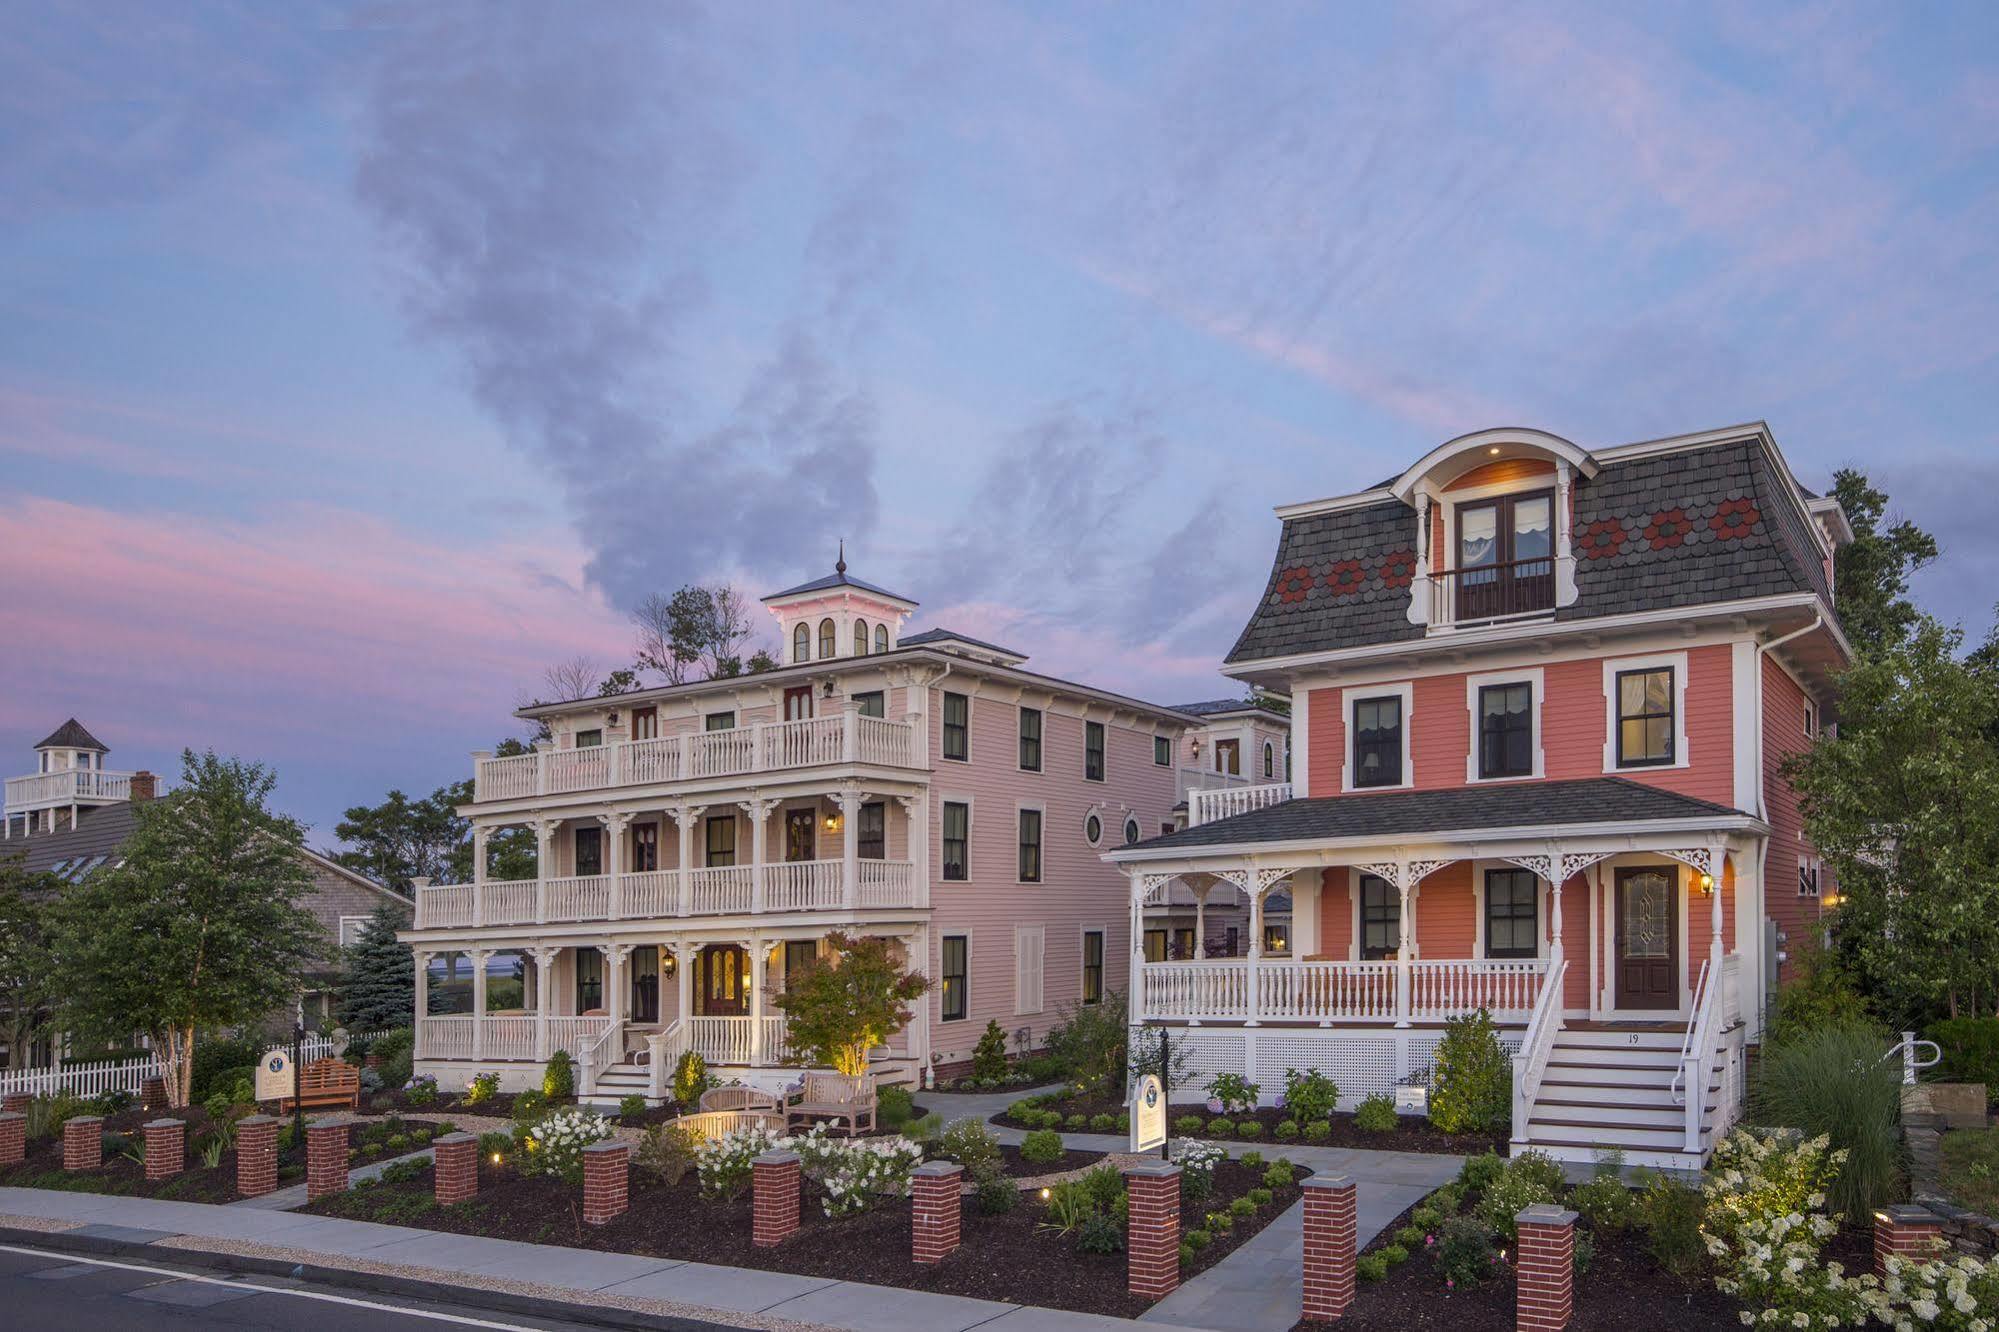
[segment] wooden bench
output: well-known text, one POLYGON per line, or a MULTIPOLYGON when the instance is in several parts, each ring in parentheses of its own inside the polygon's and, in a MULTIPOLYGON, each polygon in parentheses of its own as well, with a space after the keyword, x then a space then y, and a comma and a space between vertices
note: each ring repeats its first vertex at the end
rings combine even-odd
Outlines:
POLYGON ((312 1061, 299 1070, 297 1081, 298 1098, 281 1098, 278 1103, 278 1113, 286 1113, 298 1106, 308 1109, 343 1108, 358 1109, 360 1090, 360 1071, 342 1060, 328 1057, 312 1061))
POLYGON ((728 1086, 711 1089, 701 1095, 698 1109, 703 1112, 724 1111, 775 1113, 779 1110, 779 1098, 748 1086, 728 1086))
POLYGON ((789 1131, 794 1121, 812 1122, 823 1119, 843 1121, 850 1135, 862 1132, 864 1119, 866 1131, 873 1131, 876 1126, 877 1095, 872 1077, 865 1075, 858 1078, 831 1072, 806 1072, 801 1090, 785 1098, 784 1107, 785 1128, 789 1131))

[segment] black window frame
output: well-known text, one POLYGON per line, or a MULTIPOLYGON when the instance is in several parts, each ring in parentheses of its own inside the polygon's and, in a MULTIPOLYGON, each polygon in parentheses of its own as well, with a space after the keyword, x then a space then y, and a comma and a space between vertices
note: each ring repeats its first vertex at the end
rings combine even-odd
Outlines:
POLYGON ((968 1016, 969 964, 969 936, 964 934, 942 935, 940 942, 940 1022, 964 1021, 968 1016))
POLYGON ((862 804, 858 812, 857 837, 857 855, 859 859, 880 861, 886 859, 886 804, 882 801, 873 801, 862 804))
POLYGON ((572 871, 577 878, 597 876, 604 874, 604 829, 600 826, 577 826, 572 833, 572 871), (585 867, 587 858, 590 867, 585 867))
POLYGON ((603 954, 592 948, 575 949, 575 962, 573 976, 576 1010, 579 1014, 605 1007, 605 971, 603 954), (586 977, 586 969, 592 973, 586 977))
POLYGON ((873 690, 852 694, 858 715, 880 718, 886 717, 886 696, 884 690, 873 690))
POLYGON ((1402 786, 1405 782, 1403 756, 1407 711, 1403 694, 1393 693, 1354 698, 1349 715, 1352 778, 1354 790, 1402 786), (1364 756, 1383 756, 1392 761, 1392 769, 1383 766, 1382 772, 1392 772, 1392 777, 1384 780, 1366 780, 1364 756), (1379 720, 1380 706, 1392 703, 1395 713, 1394 731, 1384 739, 1379 720), (1377 723, 1367 731, 1375 738, 1364 740, 1360 711, 1365 707, 1374 709, 1377 723))
POLYGON ((1361 960, 1385 960, 1398 957, 1400 950, 1400 894, 1393 884, 1379 876, 1363 873, 1358 884, 1359 912, 1358 950, 1361 960), (1370 943, 1370 931, 1378 926, 1388 929, 1388 942, 1381 948, 1370 943), (1373 904, 1369 901, 1371 890, 1378 887, 1381 891, 1381 903, 1373 904))
POLYGON ((1154 762, 1156 766, 1170 767, 1172 763, 1172 740, 1167 736, 1154 735, 1154 762))
POLYGON ((1482 910, 1484 930, 1484 956, 1488 959, 1532 959, 1539 956, 1539 879, 1525 868, 1488 868, 1485 872, 1482 910), (1516 940, 1505 948, 1496 946, 1497 925, 1504 922, 1509 937, 1516 940), (1496 910, 1499 904, 1495 886, 1503 883, 1506 889, 1504 911, 1496 910), (1517 942, 1518 927, 1524 921, 1527 926, 1527 943, 1523 946, 1517 942), (1518 895, 1524 886, 1525 904, 1518 895))
POLYGON ((1086 929, 1082 934, 1081 958, 1080 1003, 1090 1005, 1101 1003, 1103 998, 1105 931, 1098 929, 1086 929), (1094 942, 1094 959, 1091 951, 1094 942))
POLYGON ((970 806, 968 802, 944 801, 940 811, 940 847, 942 858, 942 878, 947 881, 961 882, 969 880, 969 840, 970 806), (961 835, 955 839, 951 835, 951 818, 953 810, 960 811, 963 824, 961 835), (954 841, 957 849, 956 873, 952 873, 954 866, 952 853, 954 841))
POLYGON ((1484 685, 1478 688, 1477 764, 1478 780, 1499 780, 1532 777, 1534 773, 1534 731, 1536 700, 1532 681, 1521 680, 1484 685), (1487 699, 1494 694, 1513 695, 1517 690, 1525 693, 1527 704, 1525 711, 1516 715, 1510 708, 1496 714, 1489 713, 1487 699), (1517 768, 1503 761, 1516 742, 1522 754, 1522 764, 1517 768), (1512 719, 1517 715, 1520 719, 1517 725, 1512 719))
POLYGON ((1044 821, 1042 812, 1039 808, 1023 807, 1017 811, 1017 879, 1024 883, 1038 883, 1042 881, 1042 842, 1044 821))
POLYGON ((1101 817, 1096 811, 1092 811, 1086 815, 1084 830, 1086 842, 1093 846, 1100 845, 1103 839, 1105 828, 1101 817), (1094 836, 1090 830, 1093 823, 1095 827, 1094 836))
POLYGON ((736 729, 736 715, 733 709, 704 714, 703 720, 704 732, 716 732, 736 729))
POLYGON ((1018 711, 1018 765, 1021 771, 1038 772, 1043 771, 1043 745, 1044 715, 1041 709, 1022 706, 1018 711))
POLYGON ((969 732, 970 696, 961 693, 945 692, 942 697, 941 719, 942 723, 941 754, 944 759, 963 762, 969 762, 969 732), (954 703, 961 714, 959 720, 953 721, 954 703))
POLYGON ((704 819, 704 867, 732 867, 736 865, 737 848, 736 821, 734 815, 715 815, 704 819), (727 827, 727 839, 718 839, 717 833, 718 827, 727 827), (718 840, 726 840, 727 847, 718 846, 718 840), (718 855, 727 856, 726 860, 718 861, 714 858, 718 855))
MULTIPOLYGON (((1671 665, 1636 668, 1615 672, 1613 683, 1613 702, 1616 732, 1615 744, 1616 766, 1620 768, 1671 766, 1677 761, 1677 670, 1671 665), (1626 679, 1663 674, 1666 678, 1666 710, 1663 714, 1643 711, 1627 715, 1624 709, 1624 683, 1626 679), (1627 758, 1625 742, 1625 722, 1654 722, 1665 721, 1665 751, 1663 757, 1627 758)), ((1644 707, 1642 685, 1639 706, 1644 707)))
POLYGON ((1086 720, 1084 728, 1084 780, 1100 782, 1107 781, 1106 770, 1107 729, 1104 723, 1086 720))
POLYGON ((597 748, 604 746, 604 730, 600 727, 575 731, 572 746, 577 749, 597 748))

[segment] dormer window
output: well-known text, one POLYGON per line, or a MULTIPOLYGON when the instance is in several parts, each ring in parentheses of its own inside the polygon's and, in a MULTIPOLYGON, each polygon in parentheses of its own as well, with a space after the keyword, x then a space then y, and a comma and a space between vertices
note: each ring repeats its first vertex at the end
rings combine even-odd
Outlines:
POLYGON ((1456 618, 1461 621, 1494 618, 1551 609, 1554 604, 1553 491, 1545 490, 1458 505, 1456 512, 1457 544, 1456 618))
POLYGON ((853 649, 855 657, 868 655, 870 642, 869 633, 869 627, 866 621, 857 619, 854 626, 853 649))
POLYGON ((821 620, 819 628, 819 656, 821 660, 834 658, 837 651, 837 636, 834 622, 830 617, 821 620))
POLYGON ((875 653, 886 653, 889 649, 889 638, 886 624, 879 623, 874 626, 873 636, 874 648, 875 653))
POLYGON ((808 625, 801 621, 795 627, 793 634, 793 660, 794 664, 810 661, 810 630, 808 625))

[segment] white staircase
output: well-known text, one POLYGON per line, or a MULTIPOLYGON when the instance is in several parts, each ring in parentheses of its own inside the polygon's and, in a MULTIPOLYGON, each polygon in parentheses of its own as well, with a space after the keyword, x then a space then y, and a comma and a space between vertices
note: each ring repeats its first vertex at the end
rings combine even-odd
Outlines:
POLYGON ((1562 1161, 1589 1162, 1603 1149, 1621 1150, 1628 1165, 1699 1170, 1711 1146, 1720 1088, 1718 1081, 1703 1089, 1701 1151, 1687 1151, 1687 1112, 1675 1085, 1688 1035, 1685 1023, 1575 1023, 1554 1033, 1553 1047, 1528 1116, 1524 1141, 1516 1134, 1512 1152, 1534 1149, 1562 1161))

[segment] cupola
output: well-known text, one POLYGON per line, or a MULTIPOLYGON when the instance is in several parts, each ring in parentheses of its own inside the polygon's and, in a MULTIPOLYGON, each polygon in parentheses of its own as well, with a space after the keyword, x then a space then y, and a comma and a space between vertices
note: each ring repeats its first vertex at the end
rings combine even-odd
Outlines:
POLYGON ((761 598, 778 622, 785 664, 793 665, 832 659, 866 656, 890 651, 898 645, 901 629, 919 603, 850 575, 842 541, 833 573, 761 598))

